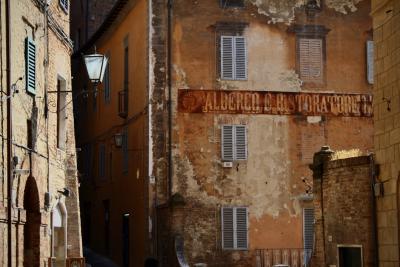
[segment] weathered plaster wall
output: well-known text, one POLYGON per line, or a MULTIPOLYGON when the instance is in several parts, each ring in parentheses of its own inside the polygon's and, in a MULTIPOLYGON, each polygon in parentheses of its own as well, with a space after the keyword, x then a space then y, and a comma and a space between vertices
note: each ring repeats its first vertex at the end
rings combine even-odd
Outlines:
MULTIPOLYGON (((148 116, 149 100, 147 92, 148 86, 148 57, 147 51, 148 47, 148 2, 144 0, 135 0, 127 2, 117 19, 105 33, 96 42, 98 52, 109 56, 110 80, 110 101, 105 100, 104 84, 98 85, 98 92, 95 98, 91 85, 87 80, 86 69, 75 68, 74 90, 78 93, 86 85, 90 92, 85 104, 81 99, 77 124, 80 133, 77 143, 80 148, 92 146, 92 152, 90 156, 82 151, 79 165, 82 176, 80 193, 81 197, 81 202, 90 207, 82 212, 83 224, 86 245, 95 251, 109 257, 119 266, 123 266, 123 239, 128 237, 130 244, 130 255, 129 266, 143 266, 145 259, 150 253, 151 236, 149 214, 149 198, 148 147, 148 116), (125 44, 129 49, 128 86, 128 113, 125 119, 119 116, 119 94, 124 88, 124 54, 125 44), (106 176, 100 177, 99 145, 104 145, 106 150, 105 168, 106 176), (116 145, 114 135, 121 134, 127 129, 127 151, 116 145), (105 200, 109 203, 109 241, 108 246, 105 234, 105 200), (129 214, 129 237, 124 236, 122 229, 124 214, 129 214), (128 169, 124 171, 124 153, 127 154, 128 169), (86 168, 88 156, 93 158, 86 168)), ((77 61, 82 60, 78 56, 77 61)))
MULTIPOLYGON (((246 266, 254 264, 252 260, 254 249, 303 247, 302 232, 302 208, 311 204, 302 200, 307 188, 303 180, 312 181, 308 165, 312 160, 312 154, 325 144, 330 144, 334 149, 359 148, 365 152, 372 148, 372 120, 368 118, 349 118, 325 116, 306 117, 300 116, 189 114, 178 113, 174 107, 173 140, 174 165, 173 192, 182 194, 186 201, 184 226, 185 250, 191 262, 206 262, 211 266, 246 266), (226 205, 249 206, 249 237, 250 251, 222 251, 221 243, 220 207, 226 205), (235 162, 233 168, 222 168, 220 149, 221 124, 245 124, 248 128, 248 160, 235 162)), ((370 36, 369 7, 367 1, 357 5, 358 11, 349 15, 339 13, 332 8, 324 8, 315 19, 314 23, 331 29, 327 36, 327 83, 319 88, 311 88, 304 85, 295 72, 295 36, 284 23, 272 24, 256 11, 267 4, 275 14, 279 14, 279 21, 285 22, 295 13, 296 19, 291 23, 308 24, 303 9, 286 9, 295 2, 275 3, 257 1, 259 7, 249 4, 243 9, 221 9, 216 1, 177 1, 174 6, 173 43, 173 64, 174 76, 173 99, 175 108, 178 89, 210 89, 292 91, 300 91, 358 93, 371 93, 371 88, 366 82, 364 51, 365 42, 370 36), (244 32, 248 46, 248 81, 220 81, 217 72, 217 57, 215 24, 220 21, 249 23, 244 32), (354 47, 354 51, 347 48, 354 47)))

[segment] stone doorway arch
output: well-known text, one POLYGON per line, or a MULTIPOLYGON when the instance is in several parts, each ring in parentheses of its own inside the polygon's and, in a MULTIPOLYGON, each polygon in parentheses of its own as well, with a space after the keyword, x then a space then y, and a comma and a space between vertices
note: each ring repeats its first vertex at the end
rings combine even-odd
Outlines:
POLYGON ((23 267, 40 267, 40 228, 41 220, 40 207, 39 194, 36 182, 34 177, 30 176, 27 180, 25 187, 23 204, 26 211, 26 222, 24 226, 24 256, 23 267))

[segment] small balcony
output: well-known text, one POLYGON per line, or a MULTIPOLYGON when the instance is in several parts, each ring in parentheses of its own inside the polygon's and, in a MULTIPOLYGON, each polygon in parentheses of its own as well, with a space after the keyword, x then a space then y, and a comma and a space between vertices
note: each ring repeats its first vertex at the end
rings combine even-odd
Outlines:
POLYGON ((128 91, 126 90, 122 90, 118 92, 118 115, 122 118, 127 118, 128 114, 128 91))
POLYGON ((279 249, 260 249, 256 250, 256 267, 272 267, 276 265, 286 265, 292 267, 306 267, 310 266, 310 261, 312 254, 312 249, 294 248, 283 248, 279 249))

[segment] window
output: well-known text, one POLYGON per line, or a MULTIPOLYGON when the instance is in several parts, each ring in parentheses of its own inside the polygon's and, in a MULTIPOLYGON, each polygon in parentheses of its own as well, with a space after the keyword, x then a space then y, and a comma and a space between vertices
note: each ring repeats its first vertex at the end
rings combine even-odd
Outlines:
POLYGON ((59 3, 62 9, 67 13, 68 13, 69 7, 69 0, 59 0, 59 3))
POLYGON ((367 41, 366 45, 367 53, 367 80, 369 84, 373 84, 374 82, 374 42, 372 41, 367 41))
POLYGON ((108 254, 109 253, 110 245, 110 200, 106 199, 108 200, 103 200, 104 219, 104 242, 105 250, 108 254))
POLYGON ((122 143, 123 160, 122 165, 123 163, 122 170, 125 175, 126 174, 128 173, 129 165, 129 159, 128 142, 128 131, 126 127, 123 132, 122 143))
POLYGON ((325 36, 330 30, 321 25, 295 25, 294 30, 296 34, 296 66, 299 77, 305 84, 309 85, 322 86, 325 82, 326 63, 325 41, 325 36))
POLYGON ((25 75, 26 79, 26 89, 29 93, 34 94, 36 93, 36 46, 34 42, 31 38, 27 37, 25 40, 25 65, 26 71, 25 75))
POLYGON ((244 0, 220 0, 220 6, 221 8, 236 7, 244 7, 244 0))
POLYGON ((99 177, 104 178, 106 173, 106 149, 104 144, 100 144, 99 149, 99 164, 98 162, 99 170, 99 177))
POLYGON ((362 246, 360 245, 344 246, 346 245, 338 245, 338 249, 339 267, 344 267, 348 266, 357 267, 362 267, 363 265, 363 260, 362 246))
POLYGON ((323 64, 322 43, 322 39, 299 38, 299 64, 300 78, 304 81, 322 81, 323 77, 323 64))
POLYGON ((66 85, 66 81, 63 79, 59 78, 57 81, 57 135, 57 146, 58 148, 63 150, 65 149, 66 137, 66 85))
POLYGON ((104 99, 105 103, 110 103, 111 95, 110 89, 111 91, 110 84, 110 59, 109 55, 107 55, 108 61, 108 65, 107 63, 104 75, 104 99))
POLYGON ((304 209, 303 210, 303 233, 304 253, 304 258, 306 263, 308 263, 311 258, 314 242, 314 209, 312 208, 306 208, 304 209))
POLYGON ((244 250, 248 248, 248 209, 245 207, 223 207, 221 211, 222 237, 222 245, 223 249, 242 249, 244 250))
POLYGON ((221 54, 220 58, 221 66, 221 79, 230 80, 247 80, 247 52, 246 41, 245 37, 241 36, 231 36, 221 35, 221 54))
POLYGON ((221 137, 222 143, 221 147, 222 151, 222 161, 247 160, 247 131, 246 126, 242 125, 222 125, 221 137))
POLYGON ((28 119, 27 122, 27 146, 29 149, 33 149, 33 141, 32 124, 32 120, 28 119))

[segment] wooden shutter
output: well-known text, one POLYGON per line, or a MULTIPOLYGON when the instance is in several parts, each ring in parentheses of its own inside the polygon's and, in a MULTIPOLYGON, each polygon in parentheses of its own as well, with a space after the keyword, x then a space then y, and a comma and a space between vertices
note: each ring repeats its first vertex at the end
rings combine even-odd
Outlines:
POLYGON ((122 144, 123 154, 123 173, 127 173, 129 168, 129 159, 128 142, 128 132, 127 128, 125 128, 123 134, 122 144))
POLYGON ((231 36, 221 36, 221 78, 224 79, 234 79, 234 56, 233 52, 234 46, 233 37, 231 36))
POLYGON ((234 247, 234 209, 229 207, 226 207, 222 208, 222 245, 224 249, 233 249, 234 247))
POLYGON ((247 143, 246 126, 242 125, 236 125, 235 127, 234 150, 234 159, 237 160, 246 160, 247 158, 247 143))
POLYGON ((303 211, 303 233, 304 249, 313 249, 314 231, 314 209, 312 208, 305 208, 303 211))
POLYGON ((316 80, 317 81, 322 80, 323 70, 323 52, 322 46, 323 44, 322 39, 300 38, 299 43, 299 66, 300 76, 302 80, 308 81, 312 81, 316 80))
POLYGON ((105 146, 104 144, 100 144, 99 151, 99 176, 101 177, 105 177, 105 165, 106 167, 105 160, 105 155, 106 151, 105 150, 105 146))
POLYGON ((369 84, 373 84, 374 82, 374 42, 372 41, 367 41, 366 45, 367 49, 367 80, 369 84))
POLYGON ((247 249, 248 247, 248 227, 247 212, 247 208, 241 207, 235 208, 236 212, 236 248, 239 249, 247 249))
POLYGON ((108 60, 108 64, 106 66, 104 77, 104 91, 105 103, 109 103, 110 101, 111 96, 110 93, 110 60, 108 60))
POLYGON ((222 156, 222 160, 227 161, 233 161, 234 159, 234 126, 230 125, 224 125, 222 126, 221 137, 222 141, 221 144, 222 156))
POLYGON ((32 39, 26 37, 25 42, 25 52, 26 76, 25 74, 26 80, 26 90, 30 93, 35 94, 36 92, 36 46, 32 39))
POLYGON ((246 39, 243 37, 238 36, 234 38, 235 42, 235 76, 234 78, 238 80, 246 80, 247 78, 247 56, 246 39))

